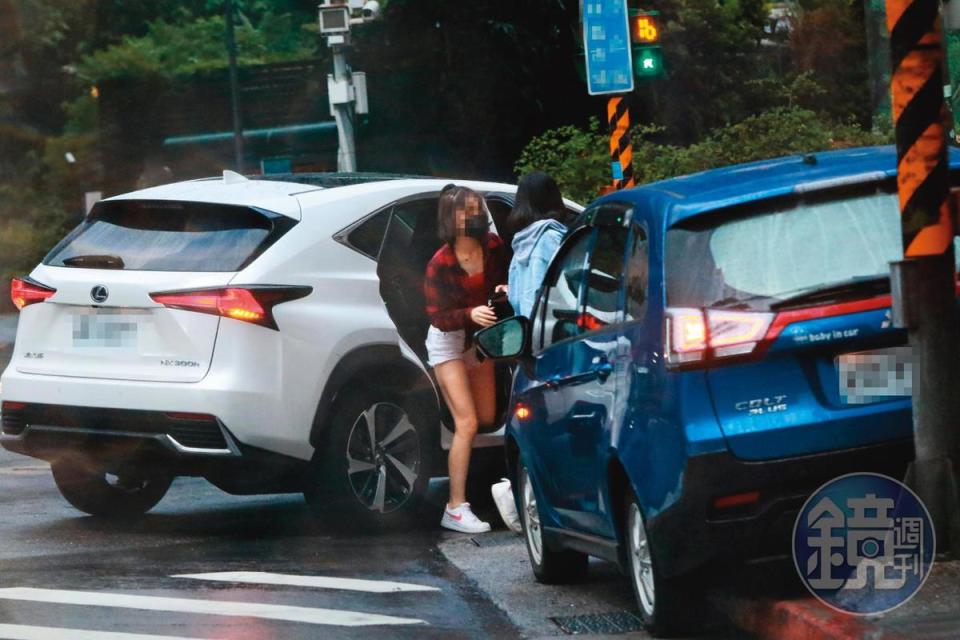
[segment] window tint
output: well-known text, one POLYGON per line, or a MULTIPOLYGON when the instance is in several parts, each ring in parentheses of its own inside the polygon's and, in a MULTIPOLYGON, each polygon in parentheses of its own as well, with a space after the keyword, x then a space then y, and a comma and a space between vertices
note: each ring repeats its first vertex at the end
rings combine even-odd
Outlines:
POLYGON ((649 247, 646 233, 644 229, 635 225, 633 229, 631 250, 627 261, 626 284, 626 321, 638 320, 642 318, 646 309, 647 293, 649 281, 649 247))
POLYGON ((578 320, 581 329, 588 331, 599 329, 610 324, 616 323, 619 319, 619 300, 623 281, 624 257, 628 231, 621 227, 600 227, 591 257, 589 276, 587 283, 585 313, 578 320))
POLYGON ((537 318, 539 326, 534 327, 534 336, 540 335, 541 344, 544 349, 551 344, 582 333, 578 323, 580 310, 579 295, 585 272, 585 260, 591 234, 590 230, 585 230, 565 244, 552 266, 544 286, 545 292, 537 318))
POLYGON ((295 224, 294 220, 268 212, 247 207, 167 201, 131 201, 100 202, 83 223, 78 226, 45 257, 44 264, 53 266, 168 271, 227 272, 241 270, 295 224))
POLYGON ((378 258, 381 243, 390 217, 390 208, 374 215, 350 232, 347 238, 348 245, 374 259, 378 258))

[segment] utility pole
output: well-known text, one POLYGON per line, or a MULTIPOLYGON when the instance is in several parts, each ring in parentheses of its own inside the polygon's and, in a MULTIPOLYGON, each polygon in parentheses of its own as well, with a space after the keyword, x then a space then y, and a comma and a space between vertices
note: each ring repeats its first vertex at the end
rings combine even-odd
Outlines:
POLYGON ((960 488, 957 465, 960 442, 960 397, 955 388, 955 373, 960 367, 960 352, 956 308, 956 272, 953 247, 953 215, 949 197, 949 174, 944 124, 946 113, 943 97, 943 51, 938 0, 887 0, 887 24, 891 34, 892 86, 892 111, 896 135, 898 184, 904 252, 904 260, 891 264, 891 276, 895 324, 908 330, 913 360, 912 400, 915 459, 908 472, 907 481, 927 506, 934 524, 938 549, 950 548, 955 556, 960 554, 960 488))
POLYGON ((229 79, 234 140, 234 158, 235 170, 239 173, 243 174, 244 145, 239 100, 239 95, 237 61, 234 23, 235 13, 233 0, 225 0, 224 5, 226 32, 226 41, 228 56, 229 79))

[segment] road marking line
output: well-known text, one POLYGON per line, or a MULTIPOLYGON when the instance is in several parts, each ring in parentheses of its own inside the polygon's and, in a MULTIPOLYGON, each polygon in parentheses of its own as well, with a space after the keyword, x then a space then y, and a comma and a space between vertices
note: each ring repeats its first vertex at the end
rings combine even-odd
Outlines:
POLYGON ((0 588, 0 599, 50 603, 55 604, 110 607, 117 608, 268 619, 322 625, 345 626, 398 625, 426 624, 423 620, 333 609, 311 608, 250 602, 201 600, 165 597, 130 595, 125 594, 28 588, 0 588))
POLYGON ((174 636, 96 631, 68 628, 31 626, 7 624, 0 624, 0 638, 7 640, 51 640, 65 638, 72 640, 201 640, 198 638, 190 638, 179 636, 174 636))
POLYGON ((321 588, 377 593, 418 592, 441 591, 435 587, 406 583, 316 576, 295 575, 250 571, 237 571, 235 572, 218 572, 175 575, 170 577, 176 578, 256 584, 321 588))
POLYGON ((19 466, 0 468, 0 475, 29 475, 34 474, 36 475, 48 473, 50 472, 50 466, 45 464, 46 465, 37 465, 19 466))

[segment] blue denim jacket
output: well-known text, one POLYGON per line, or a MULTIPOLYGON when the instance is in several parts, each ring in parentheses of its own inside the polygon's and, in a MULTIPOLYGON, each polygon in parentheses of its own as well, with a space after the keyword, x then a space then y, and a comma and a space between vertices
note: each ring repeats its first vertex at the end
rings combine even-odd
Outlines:
POLYGON ((512 241, 514 255, 509 267, 508 280, 509 289, 508 298, 515 311, 519 315, 530 317, 538 292, 542 285, 546 270, 567 231, 563 224, 553 219, 536 221, 515 235, 512 241))

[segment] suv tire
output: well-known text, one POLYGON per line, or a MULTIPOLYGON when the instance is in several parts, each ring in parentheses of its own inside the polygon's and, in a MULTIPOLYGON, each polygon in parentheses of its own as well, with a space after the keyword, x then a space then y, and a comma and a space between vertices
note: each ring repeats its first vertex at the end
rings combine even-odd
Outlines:
POLYGON ((526 467, 520 469, 519 480, 521 515, 524 537, 533 573, 538 582, 549 584, 557 584, 573 582, 584 577, 588 569, 588 555, 570 550, 552 550, 547 547, 544 541, 535 487, 526 467))
POLYGON ((311 463, 304 495, 313 513, 320 518, 336 512, 343 522, 360 524, 364 528, 388 527, 407 522, 417 512, 426 492, 437 448, 438 424, 429 419, 430 413, 413 393, 394 387, 368 388, 355 379, 347 384, 332 408, 329 428, 321 448, 316 451, 311 463))
POLYGON ((75 508, 90 515, 104 517, 129 517, 141 515, 153 508, 165 496, 174 479, 169 475, 157 475, 142 477, 127 474, 119 475, 109 473, 94 460, 80 456, 67 456, 52 464, 52 474, 60 493, 75 508))

